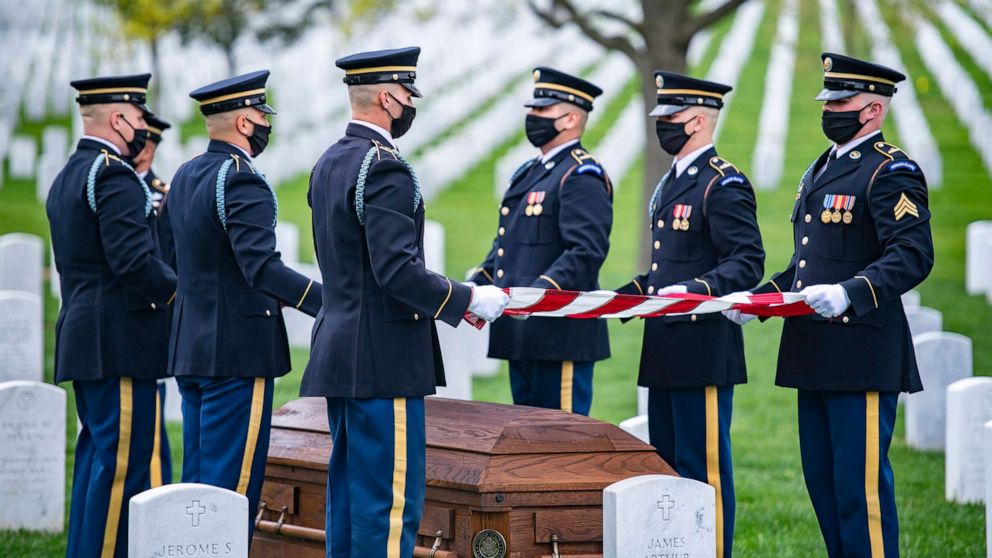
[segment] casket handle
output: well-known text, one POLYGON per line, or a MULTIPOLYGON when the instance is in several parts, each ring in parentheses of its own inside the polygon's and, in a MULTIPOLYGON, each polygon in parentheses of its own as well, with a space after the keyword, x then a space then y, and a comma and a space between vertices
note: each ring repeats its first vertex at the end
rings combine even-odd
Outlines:
POLYGON ((558 547, 558 537, 556 533, 551 536, 552 552, 551 558, 560 558, 560 555, 558 547))

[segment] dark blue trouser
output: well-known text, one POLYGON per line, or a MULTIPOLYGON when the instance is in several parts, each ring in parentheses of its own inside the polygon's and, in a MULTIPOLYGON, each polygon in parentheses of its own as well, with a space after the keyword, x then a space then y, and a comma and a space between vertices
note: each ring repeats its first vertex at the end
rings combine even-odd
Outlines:
POLYGON ((888 455, 895 422, 898 394, 894 392, 851 392, 798 390, 798 410, 800 445, 805 481, 830 558, 885 558, 898 556, 898 523, 894 492, 894 478, 888 455))
POLYGON ((594 362, 523 360, 509 362, 510 380, 514 404, 557 409, 584 415, 589 415, 592 399, 592 382, 594 362))
POLYGON ((172 483, 172 467, 171 452, 165 420, 166 388, 164 381, 159 381, 157 388, 158 394, 155 411, 156 429, 153 446, 153 452, 150 467, 150 484, 152 488, 172 483))
POLYGON ((333 446, 328 468, 326 523, 326 557, 331 558, 404 558, 412 556, 423 511, 425 484, 425 459, 426 441, 423 397, 410 398, 372 399, 327 398, 327 410, 333 446))
POLYGON ((183 423, 183 461, 182 482, 202 483, 235 491, 247 497, 249 505, 247 524, 250 543, 254 527, 254 516, 258 507, 263 481, 269 443, 272 405, 273 382, 271 378, 202 377, 180 376, 177 380, 182 399, 183 423))
POLYGON ((648 416, 650 441, 661 457, 675 469, 681 476, 709 484, 715 488, 716 504, 717 558, 730 558, 732 554, 736 501, 735 497, 730 432, 733 403, 733 386, 694 388, 649 389, 648 416))
POLYGON ((111 557, 127 557, 128 500, 133 496, 149 488, 149 468, 153 447, 156 381, 128 378, 112 378, 101 380, 73 382, 77 411, 82 426, 76 444, 66 558, 111 557))

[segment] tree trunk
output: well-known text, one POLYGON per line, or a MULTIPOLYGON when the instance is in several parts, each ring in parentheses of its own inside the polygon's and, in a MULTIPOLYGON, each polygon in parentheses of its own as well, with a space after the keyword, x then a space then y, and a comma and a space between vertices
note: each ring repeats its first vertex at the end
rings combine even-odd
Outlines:
POLYGON ((236 66, 237 68, 236 59, 235 48, 233 43, 222 46, 225 56, 228 76, 232 76, 236 75, 236 66))
POLYGON ((156 112, 160 107, 159 103, 161 90, 161 82, 164 76, 161 70, 161 64, 159 52, 158 37, 153 37, 148 40, 149 45, 152 67, 153 78, 149 90, 149 97, 154 100, 155 104, 151 105, 156 112))

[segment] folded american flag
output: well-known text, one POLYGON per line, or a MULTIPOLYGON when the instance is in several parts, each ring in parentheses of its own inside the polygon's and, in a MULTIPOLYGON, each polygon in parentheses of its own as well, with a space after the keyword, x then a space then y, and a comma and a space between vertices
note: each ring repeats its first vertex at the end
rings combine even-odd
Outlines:
MULTIPOLYGON (((525 316, 554 317, 575 319, 652 317, 712 313, 735 309, 744 313, 767 317, 786 317, 810 314, 814 311, 804 302, 804 297, 798 293, 774 293, 751 295, 740 294, 717 297, 687 293, 657 296, 627 295, 605 290, 585 292, 549 290, 525 287, 503 289, 511 297, 504 316, 525 316)), ((480 329, 484 322, 467 315, 466 319, 480 329)))

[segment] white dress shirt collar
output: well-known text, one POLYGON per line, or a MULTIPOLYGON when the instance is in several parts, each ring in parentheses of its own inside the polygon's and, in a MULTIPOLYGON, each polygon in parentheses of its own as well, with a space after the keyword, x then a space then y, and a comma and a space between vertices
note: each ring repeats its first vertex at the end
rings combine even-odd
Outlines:
POLYGON ((375 124, 365 121, 353 119, 349 123, 357 124, 368 128, 374 131, 383 137, 391 147, 395 149, 397 148, 391 135, 390 132, 375 124))
POLYGON ((832 154, 835 153, 837 159, 845 155, 856 147, 860 145, 876 135, 880 134, 881 130, 876 130, 876 131, 850 141, 842 146, 835 145, 831 151, 832 154))
POLYGON ((673 162, 673 166, 675 167, 675 176, 676 178, 680 177, 685 170, 703 153, 713 147, 714 143, 709 143, 693 151, 681 159, 676 158, 673 162))
POLYGON ((559 153, 565 149, 574 145, 580 141, 578 139, 574 139, 569 141, 555 147, 550 150, 546 153, 542 154, 539 161, 543 164, 549 161, 559 153))
POLYGON ((96 136, 88 135, 83 135, 80 139, 84 139, 97 142, 107 146, 117 155, 120 156, 121 152, 119 148, 111 142, 105 139, 96 136))

